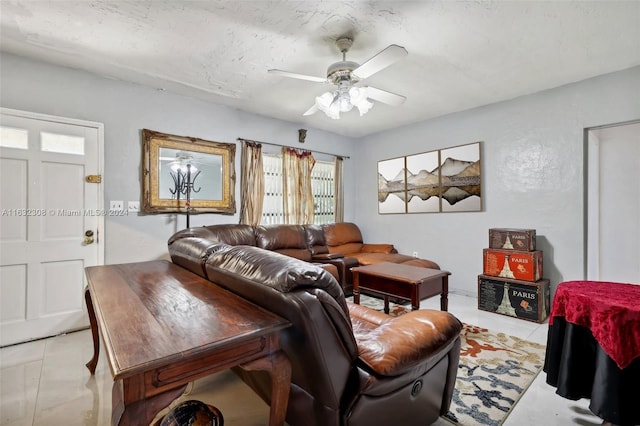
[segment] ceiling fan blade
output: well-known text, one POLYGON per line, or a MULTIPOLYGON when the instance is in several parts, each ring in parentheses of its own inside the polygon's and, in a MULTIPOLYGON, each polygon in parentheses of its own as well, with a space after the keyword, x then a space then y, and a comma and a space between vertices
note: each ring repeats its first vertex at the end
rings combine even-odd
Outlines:
POLYGON ((299 79, 322 83, 327 82, 327 79, 325 78, 318 77, 305 75, 286 71, 275 69, 269 69, 268 72, 273 74, 277 74, 286 77, 299 79))
POLYGON ((394 106, 397 106, 403 103, 406 99, 406 97, 390 92, 386 91, 373 87, 368 87, 368 93, 367 97, 374 100, 387 104, 394 106))
POLYGON ((319 110, 317 106, 314 104, 313 106, 306 111, 303 115, 306 116, 311 115, 318 111, 319 110))
POLYGON ((351 72, 361 79, 365 79, 387 67, 399 60, 408 54, 407 50, 403 47, 393 44, 392 44, 361 65, 351 72))

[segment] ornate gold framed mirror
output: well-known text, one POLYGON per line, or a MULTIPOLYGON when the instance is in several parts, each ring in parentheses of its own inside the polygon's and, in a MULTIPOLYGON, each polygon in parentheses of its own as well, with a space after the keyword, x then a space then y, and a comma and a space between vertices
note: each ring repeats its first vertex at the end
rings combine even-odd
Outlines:
POLYGON ((142 174, 143 201, 141 210, 146 213, 162 213, 173 212, 234 214, 236 210, 235 201, 235 144, 216 142, 190 137, 179 136, 143 129, 142 134, 143 155, 142 174))

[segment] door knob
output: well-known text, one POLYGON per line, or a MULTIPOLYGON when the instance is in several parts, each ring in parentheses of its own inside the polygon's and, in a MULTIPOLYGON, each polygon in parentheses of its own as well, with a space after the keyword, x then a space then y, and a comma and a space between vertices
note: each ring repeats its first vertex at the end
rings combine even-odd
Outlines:
POLYGON ((92 230, 88 230, 85 232, 84 243, 85 245, 89 245, 93 243, 94 241, 93 235, 94 235, 93 231, 92 230))

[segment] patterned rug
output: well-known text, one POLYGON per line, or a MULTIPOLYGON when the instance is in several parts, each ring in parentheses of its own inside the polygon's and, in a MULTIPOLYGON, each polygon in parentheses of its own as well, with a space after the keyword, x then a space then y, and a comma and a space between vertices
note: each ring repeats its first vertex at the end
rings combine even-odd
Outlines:
MULTIPOLYGON (((463 323, 460 362, 450 412, 443 418, 457 425, 467 426, 484 425, 501 425, 515 405, 542 369, 545 352, 545 345, 535 343, 501 333, 494 333, 484 328, 463 323)), ((383 310, 383 302, 379 299, 362 295, 361 304, 379 310, 383 310)), ((397 316, 410 311, 405 306, 390 304, 390 314, 397 316)))
MULTIPOLYGON (((376 310, 383 311, 384 309, 384 303, 383 299, 361 294, 360 299, 360 305, 362 305, 376 310)), ((389 302, 389 315, 394 316, 398 316, 410 311, 411 310, 410 301, 406 301, 405 305, 389 302)), ((353 297, 351 296, 345 299, 353 303, 353 297)))

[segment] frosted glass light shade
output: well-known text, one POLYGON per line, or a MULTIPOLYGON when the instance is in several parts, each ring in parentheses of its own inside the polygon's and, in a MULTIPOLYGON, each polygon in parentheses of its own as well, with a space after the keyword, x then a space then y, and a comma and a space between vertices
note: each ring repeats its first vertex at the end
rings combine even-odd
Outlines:
POLYGON ((374 104, 367 99, 368 91, 368 87, 353 87, 348 90, 337 90, 333 92, 326 92, 315 98, 315 104, 317 108, 325 113, 329 117, 333 119, 340 119, 340 112, 347 112, 352 110, 354 106, 358 108, 361 116, 368 112, 374 104))

